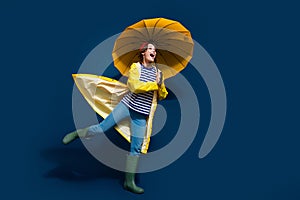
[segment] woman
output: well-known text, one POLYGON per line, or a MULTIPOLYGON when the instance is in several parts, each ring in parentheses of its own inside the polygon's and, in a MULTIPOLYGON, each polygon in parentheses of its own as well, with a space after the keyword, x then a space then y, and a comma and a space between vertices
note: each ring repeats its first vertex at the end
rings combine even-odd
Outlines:
POLYGON ((132 192, 140 194, 144 192, 143 188, 136 186, 135 181, 135 174, 139 157, 145 136, 147 125, 147 119, 151 111, 151 107, 153 103, 153 98, 164 99, 168 93, 165 87, 162 74, 160 70, 156 68, 155 64, 156 52, 155 45, 148 43, 143 43, 139 49, 140 55, 139 53, 140 62, 132 64, 129 71, 127 84, 129 91, 122 99, 109 115, 99 124, 91 126, 87 128, 78 130, 68 134, 63 139, 63 143, 67 144, 80 137, 80 138, 89 137, 106 131, 124 119, 130 117, 131 124, 130 153, 127 158, 126 165, 126 170, 124 188, 132 192))

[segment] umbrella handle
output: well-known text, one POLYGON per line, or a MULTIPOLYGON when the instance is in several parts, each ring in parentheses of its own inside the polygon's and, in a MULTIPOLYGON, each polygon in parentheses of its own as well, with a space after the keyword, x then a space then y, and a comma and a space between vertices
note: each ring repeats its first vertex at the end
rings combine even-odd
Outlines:
POLYGON ((161 70, 160 72, 157 68, 157 73, 159 77, 159 81, 156 83, 160 85, 162 84, 162 75, 163 77, 161 70))

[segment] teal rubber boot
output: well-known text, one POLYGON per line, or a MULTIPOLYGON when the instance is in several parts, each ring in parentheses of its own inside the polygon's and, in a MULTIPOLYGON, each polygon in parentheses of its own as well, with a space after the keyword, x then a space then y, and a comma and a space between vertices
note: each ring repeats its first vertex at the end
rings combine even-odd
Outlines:
POLYGON ((128 155, 127 157, 126 166, 125 179, 124 184, 124 188, 129 191, 137 194, 141 194, 144 193, 144 189, 140 187, 136 186, 135 181, 135 173, 136 171, 139 158, 139 156, 134 156, 128 155))
POLYGON ((63 144, 68 144, 78 138, 83 138, 87 136, 88 128, 83 128, 85 129, 80 129, 70 133, 64 136, 63 141, 62 139, 63 144))

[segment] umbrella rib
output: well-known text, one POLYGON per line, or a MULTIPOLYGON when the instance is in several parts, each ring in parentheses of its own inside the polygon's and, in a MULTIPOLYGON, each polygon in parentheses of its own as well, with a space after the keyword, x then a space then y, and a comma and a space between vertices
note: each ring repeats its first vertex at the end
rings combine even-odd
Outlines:
POLYGON ((165 52, 167 53, 174 57, 177 61, 183 65, 183 63, 175 56, 168 51, 165 52))
POLYGON ((169 65, 167 61, 158 49, 157 53, 159 53, 161 58, 162 58, 167 65, 168 67, 169 65))
POLYGON ((159 18, 155 23, 154 27, 153 25, 152 34, 153 38, 156 38, 154 36, 154 32, 158 23, 162 18, 159 18))
MULTIPOLYGON (((113 52, 115 52, 125 47, 129 44, 133 44, 136 42, 131 42, 129 43, 128 43, 120 47, 116 48, 113 49, 113 52)), ((120 38, 117 40, 121 40, 125 39, 125 40, 129 38, 136 38, 137 40, 140 39, 138 36, 132 36, 124 38, 120 38)))
MULTIPOLYGON (((184 49, 183 49, 178 46, 174 45, 171 43, 166 43, 162 42, 159 44, 168 44, 166 45, 175 47, 183 52, 188 55, 190 55, 190 52, 188 52, 184 49)), ((174 51, 173 53, 175 53, 174 51)), ((192 45, 192 44, 191 43, 191 45, 192 45)), ((166 49, 166 51, 167 51, 167 50, 166 49)), ((176 52, 176 54, 177 54, 177 53, 176 52)))
MULTIPOLYGON (((139 34, 141 34, 139 35, 143 38, 145 38, 145 35, 139 31, 135 29, 131 28, 132 29, 127 29, 129 32, 129 30, 137 32, 139 34)), ((115 51, 119 50, 125 46, 129 44, 127 44, 123 46, 118 48, 119 49, 113 49, 113 52, 117 52, 115 51)), ((120 35, 118 39, 115 41, 122 39, 123 39, 121 36, 123 35, 120 35)), ((140 37, 136 36, 134 37, 138 38, 140 37)), ((131 42, 131 44, 134 44, 134 42, 131 42)), ((127 37, 124 38, 125 40, 126 38, 127 37)), ((148 35, 148 30, 147 33, 148 35)))
POLYGON ((177 22, 173 22, 169 24, 168 24, 162 27, 165 28, 171 25, 176 24, 180 24, 177 22))
POLYGON ((147 28, 147 24, 146 26, 145 20, 143 20, 144 26, 145 30, 146 29, 148 37, 150 40, 150 35, 148 29, 147 28))
POLYGON ((186 37, 190 38, 190 36, 188 36, 184 33, 182 32, 184 31, 178 32, 180 31, 170 31, 172 32, 167 32, 162 34, 162 35, 159 36, 160 38, 165 37, 167 37, 167 35, 174 34, 178 34, 179 33, 186 36, 186 37))
MULTIPOLYGON (((144 38, 145 37, 144 34, 137 30, 138 29, 142 29, 143 28, 139 28, 135 29, 137 28, 130 28, 132 29, 128 29, 134 31, 138 33, 144 38)), ((126 30, 125 29, 125 31, 126 31, 126 30)), ((148 32, 147 33, 148 35, 148 32)))
MULTIPOLYGON (((132 42, 125 45, 115 50, 113 50, 113 52, 112 53, 115 53, 118 54, 118 53, 116 53, 117 51, 121 50, 122 48, 125 48, 128 47, 126 45, 129 45, 129 44, 135 44, 135 42, 132 42)), ((130 51, 127 51, 123 54, 118 56, 121 56, 127 53, 130 52, 130 51)), ((131 51, 134 51, 134 50, 131 50, 131 51)), ((136 50, 136 49, 135 49, 136 50)))
MULTIPOLYGON (((164 31, 162 30, 169 26, 177 23, 178 22, 174 22, 169 24, 168 24, 162 27, 158 27, 160 28, 160 30, 156 35, 160 33, 162 31, 164 31)), ((172 30, 172 29, 171 28, 171 30, 172 30)))
POLYGON ((131 58, 130 62, 128 62, 127 68, 129 68, 133 62, 134 59, 138 53, 139 52, 135 53, 135 55, 131 58))

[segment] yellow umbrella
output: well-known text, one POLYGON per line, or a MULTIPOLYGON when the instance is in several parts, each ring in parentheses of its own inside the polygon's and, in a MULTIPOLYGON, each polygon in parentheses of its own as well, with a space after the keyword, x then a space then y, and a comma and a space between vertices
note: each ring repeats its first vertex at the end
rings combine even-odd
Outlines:
POLYGON ((120 71, 122 75, 127 76, 130 67, 133 62, 138 62, 139 49, 142 44, 146 42, 154 44, 157 52, 156 57, 156 62, 157 66, 163 73, 165 79, 173 76, 185 68, 192 57, 194 44, 190 32, 180 23, 176 21, 163 18, 155 18, 149 19, 142 20, 126 28, 116 40, 114 46, 112 54, 115 67, 120 71))

